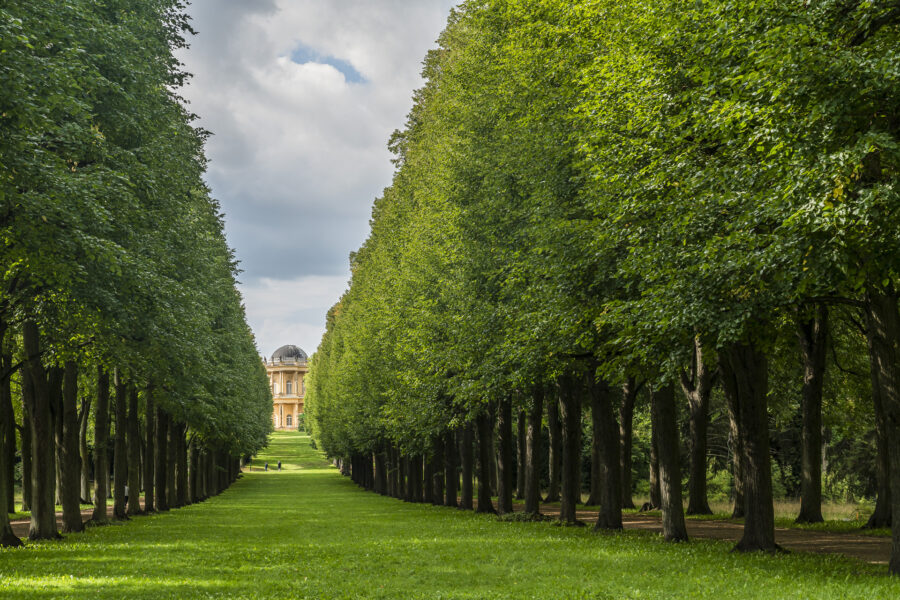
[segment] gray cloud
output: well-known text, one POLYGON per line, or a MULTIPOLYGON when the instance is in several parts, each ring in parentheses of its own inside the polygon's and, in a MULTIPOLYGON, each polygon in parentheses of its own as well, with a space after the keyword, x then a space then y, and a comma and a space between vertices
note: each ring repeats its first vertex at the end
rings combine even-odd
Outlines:
POLYGON ((248 314, 262 352, 272 352, 271 344, 297 343, 312 353, 324 328, 324 313, 338 298, 348 278, 347 257, 366 237, 371 203, 390 182, 392 167, 386 145, 391 131, 403 125, 414 88, 420 86, 421 61, 443 27, 453 0, 194 0, 189 10, 198 34, 180 58, 194 77, 183 93, 202 126, 214 133, 207 147, 211 161, 207 181, 226 214, 226 232, 244 271, 241 276, 248 314), (303 285, 314 286, 319 304, 298 311, 274 296, 290 289, 293 298, 304 295, 303 285), (275 339, 280 329, 306 339, 275 339))

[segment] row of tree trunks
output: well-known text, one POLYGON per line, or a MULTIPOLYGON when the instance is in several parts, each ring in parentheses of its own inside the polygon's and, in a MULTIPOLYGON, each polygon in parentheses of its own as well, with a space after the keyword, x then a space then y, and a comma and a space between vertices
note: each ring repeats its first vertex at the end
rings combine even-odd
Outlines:
POLYGON ((561 376, 558 382, 559 400, 559 415, 562 427, 562 445, 560 505, 560 522, 568 524, 577 524, 576 505, 581 500, 581 431, 582 397, 583 385, 579 385, 574 375, 561 376))
POLYGON ((498 462, 498 494, 497 511, 500 515, 513 512, 512 504, 514 493, 513 487, 512 456, 513 445, 512 440, 512 419, 511 400, 508 396, 500 399, 497 412, 498 462))
POLYGON ((540 471, 541 449, 541 430, 543 413, 544 387, 539 385, 534 389, 528 414, 525 449, 525 478, 524 485, 525 513, 532 515, 540 515, 540 471))

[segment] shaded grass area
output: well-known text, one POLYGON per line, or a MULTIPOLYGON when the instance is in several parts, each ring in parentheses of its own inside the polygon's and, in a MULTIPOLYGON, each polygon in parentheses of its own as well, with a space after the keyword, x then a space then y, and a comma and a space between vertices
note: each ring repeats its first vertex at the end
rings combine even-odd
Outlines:
POLYGON ((266 598, 751 598, 900 598, 900 581, 885 576, 886 569, 836 557, 812 555, 747 556, 730 553, 731 543, 706 540, 671 546, 647 531, 599 535, 583 528, 563 528, 552 523, 500 522, 491 517, 439 507, 408 504, 361 491, 324 462, 298 433, 274 433, 269 449, 253 463, 284 461, 284 471, 250 472, 222 495, 197 505, 72 536, 61 542, 33 544, 23 550, 0 550, 0 598, 192 598, 215 597, 266 598))

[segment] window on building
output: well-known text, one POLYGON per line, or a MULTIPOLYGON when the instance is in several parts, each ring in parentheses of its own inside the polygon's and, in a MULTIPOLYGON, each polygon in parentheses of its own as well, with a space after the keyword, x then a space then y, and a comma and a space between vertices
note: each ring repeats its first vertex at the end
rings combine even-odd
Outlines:
POLYGON ((273 384, 274 388, 274 392, 272 392, 276 395, 279 394, 279 386, 277 382, 276 382, 273 384))
POLYGON ((287 415, 286 418, 286 426, 288 427, 292 427, 292 415, 287 415))
POLYGON ((292 383, 294 383, 290 380, 289 379, 286 383, 286 394, 291 396, 292 392, 292 383))
POLYGON ((305 395, 305 387, 306 389, 305 382, 305 378, 303 379, 301 379, 302 391, 302 395, 306 396, 305 395))

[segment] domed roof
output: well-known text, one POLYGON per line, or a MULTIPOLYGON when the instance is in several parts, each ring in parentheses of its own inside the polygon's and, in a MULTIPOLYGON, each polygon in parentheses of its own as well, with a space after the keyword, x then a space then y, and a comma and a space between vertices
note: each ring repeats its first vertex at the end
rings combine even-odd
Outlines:
POLYGON ((300 347, 293 345, 286 345, 279 348, 272 354, 272 362, 281 362, 293 360, 300 360, 304 361, 308 359, 307 355, 300 347))

